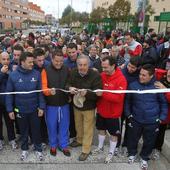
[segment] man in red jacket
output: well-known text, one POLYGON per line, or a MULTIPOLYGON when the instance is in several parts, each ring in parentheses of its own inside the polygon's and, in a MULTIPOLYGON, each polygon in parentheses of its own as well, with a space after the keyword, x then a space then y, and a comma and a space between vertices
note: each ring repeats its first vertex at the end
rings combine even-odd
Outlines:
MULTIPOLYGON (((110 146, 108 155, 105 160, 105 163, 110 163, 114 154, 114 150, 115 150, 118 138, 118 135, 120 135, 120 120, 123 109, 124 99, 125 94, 118 94, 105 92, 101 93, 98 92, 97 95, 100 96, 100 97, 97 104, 97 115, 96 126, 99 131, 98 139, 99 141, 98 148, 93 151, 93 154, 97 154, 102 152, 103 150, 103 146, 106 134, 106 129, 109 133, 110 137, 110 146)), ((127 81, 118 67, 116 67, 116 58, 110 57, 105 57, 102 61, 102 65, 103 71, 101 74, 103 86, 104 91, 105 90, 125 90, 127 87, 127 81)))

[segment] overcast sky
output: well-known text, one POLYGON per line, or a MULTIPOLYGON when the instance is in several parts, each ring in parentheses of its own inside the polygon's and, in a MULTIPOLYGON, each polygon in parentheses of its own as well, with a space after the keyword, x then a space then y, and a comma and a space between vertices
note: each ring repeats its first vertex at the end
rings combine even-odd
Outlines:
POLYGON ((91 1, 93 0, 30 0, 28 1, 35 3, 40 6, 44 10, 46 14, 53 14, 57 19, 58 17, 58 1, 59 1, 59 17, 63 16, 62 15, 63 10, 70 4, 71 6, 71 1, 72 1, 72 6, 75 11, 79 11, 81 12, 85 11, 87 12, 91 12, 92 5, 91 1))

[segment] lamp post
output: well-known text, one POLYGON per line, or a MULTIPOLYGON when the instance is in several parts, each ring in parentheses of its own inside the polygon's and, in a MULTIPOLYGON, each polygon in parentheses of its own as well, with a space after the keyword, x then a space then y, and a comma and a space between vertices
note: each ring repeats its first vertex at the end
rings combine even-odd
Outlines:
POLYGON ((59 21, 59 0, 58 1, 58 23, 59 21))
POLYGON ((71 1, 71 9, 70 20, 70 24, 72 27, 72 21, 73 11, 72 4, 72 0, 71 1))

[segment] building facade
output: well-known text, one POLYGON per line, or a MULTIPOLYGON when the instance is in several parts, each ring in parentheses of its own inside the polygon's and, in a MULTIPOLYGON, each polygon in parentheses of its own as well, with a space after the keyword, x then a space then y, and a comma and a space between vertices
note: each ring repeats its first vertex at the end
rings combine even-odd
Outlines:
POLYGON ((47 14, 45 17, 45 21, 47 25, 56 25, 57 21, 55 17, 51 14, 47 14))
POLYGON ((23 21, 28 19, 29 18, 28 9, 28 0, 0 0, 0 29, 18 29, 22 28, 22 23, 23 21))
MULTIPOLYGON (((94 9, 98 7, 102 7, 106 9, 111 5, 112 5, 117 1, 115 0, 93 0, 92 5, 92 9, 94 9)), ((131 4, 131 14, 134 14, 136 12, 137 8, 137 0, 129 0, 131 4)))
MULTIPOLYGON (((158 32, 159 22, 157 22, 154 20, 155 16, 159 16, 161 12, 170 12, 170 0, 149 0, 149 2, 154 10, 156 12, 151 16, 150 17, 149 27, 151 28, 154 28, 156 32, 158 32)), ((116 2, 116 0, 93 0, 92 4, 92 8, 94 9, 98 7, 108 8, 108 7, 116 2)), ((129 0, 131 3, 131 14, 135 14, 136 10, 137 12, 138 4, 139 0, 129 0)), ((160 31, 163 32, 165 31, 166 26, 169 27, 170 27, 170 23, 165 23, 167 22, 163 23, 162 21, 160 28, 160 31)))
POLYGON ((41 7, 36 4, 34 4, 31 2, 28 3, 29 11, 29 19, 32 21, 37 21, 45 23, 45 13, 41 8, 41 7))
MULTIPOLYGON (((170 0, 149 0, 155 12, 150 18, 150 20, 149 27, 154 28, 156 32, 158 32, 159 22, 154 21, 155 16, 159 16, 161 12, 170 12, 170 0)), ((163 22, 162 22, 160 26, 160 32, 164 32, 166 28, 167 27, 165 26, 170 27, 170 21, 169 23, 163 22)))

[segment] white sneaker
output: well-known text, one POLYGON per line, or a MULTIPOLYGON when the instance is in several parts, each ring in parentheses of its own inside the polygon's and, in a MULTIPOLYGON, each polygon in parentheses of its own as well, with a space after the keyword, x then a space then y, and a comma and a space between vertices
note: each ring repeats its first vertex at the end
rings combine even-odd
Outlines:
POLYGON ((147 161, 143 160, 142 159, 140 165, 142 170, 147 170, 148 169, 148 165, 147 161))
POLYGON ((18 149, 18 146, 15 140, 12 140, 8 143, 11 145, 12 149, 13 150, 18 149))
POLYGON ((27 159, 28 155, 28 151, 22 151, 21 157, 21 161, 23 161, 27 159))
POLYGON ((104 149, 105 148, 98 148, 100 147, 96 148, 96 149, 92 151, 92 155, 95 155, 103 153, 104 149))
POLYGON ((136 158, 136 156, 129 156, 128 161, 129 164, 131 164, 135 162, 136 158))
POLYGON ((152 156, 151 156, 153 160, 157 160, 160 159, 160 151, 156 149, 154 149, 152 153, 152 156))
POLYGON ((4 149, 3 148, 4 142, 3 140, 0 140, 0 150, 4 149))
POLYGON ((113 153, 109 153, 105 159, 105 162, 106 164, 111 162, 114 154, 113 153))
POLYGON ((43 156, 42 152, 40 152, 36 151, 35 154, 36 152, 36 157, 37 157, 39 161, 43 161, 44 160, 44 156, 43 156))

